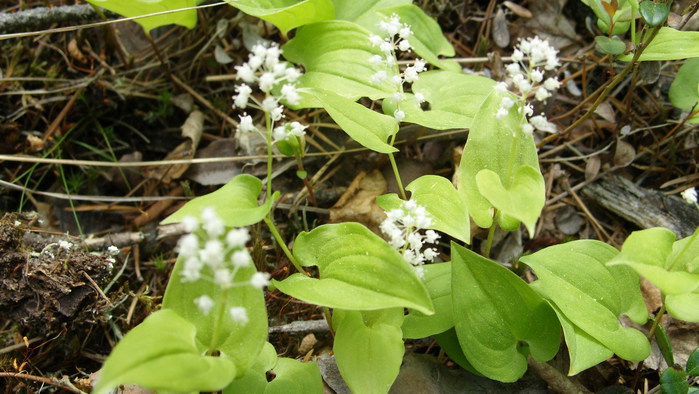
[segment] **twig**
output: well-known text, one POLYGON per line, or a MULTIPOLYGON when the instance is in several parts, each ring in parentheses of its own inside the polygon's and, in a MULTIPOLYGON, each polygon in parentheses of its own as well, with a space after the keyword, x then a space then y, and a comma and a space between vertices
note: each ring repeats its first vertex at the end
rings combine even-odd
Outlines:
POLYGON ((112 304, 110 300, 104 293, 97 284, 87 273, 83 271, 83 274, 97 292, 107 303, 111 308, 112 304))
POLYGON ((80 5, 72 5, 49 7, 39 7, 13 12, 4 12, 0 13, 0 32, 4 32, 34 30, 39 27, 49 26, 55 23, 72 22, 81 22, 91 20, 99 19, 98 13, 88 4, 82 4, 80 5))
POLYGON ((0 378, 13 378, 29 380, 38 382, 54 386, 67 391, 80 394, 85 394, 85 392, 78 389, 70 385, 68 385, 59 381, 54 378, 48 378, 37 376, 20 373, 4 372, 0 372, 0 378))
POLYGON ((570 394, 574 393, 591 394, 593 393, 581 385, 576 383, 549 364, 537 361, 530 357, 529 356, 528 363, 530 368, 539 376, 546 381, 550 388, 556 392, 570 394))

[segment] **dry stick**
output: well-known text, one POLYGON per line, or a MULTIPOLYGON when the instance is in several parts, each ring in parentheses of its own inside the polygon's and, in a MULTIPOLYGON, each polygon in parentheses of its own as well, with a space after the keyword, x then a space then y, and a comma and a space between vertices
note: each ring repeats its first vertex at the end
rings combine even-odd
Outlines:
POLYGON ((171 78, 173 82, 174 82, 185 90, 190 94, 198 101, 203 105, 214 112, 225 120, 229 123, 234 126, 238 126, 238 122, 233 119, 223 112, 214 106, 207 100, 193 89, 182 81, 176 76, 173 74, 171 74, 171 78))
POLYGON ((44 143, 55 133, 59 126, 72 108, 80 94, 84 91, 84 87, 80 87, 73 95, 63 108, 56 118, 52 122, 44 133, 43 138, 44 143))
POLYGON ((647 44, 651 42, 661 27, 657 26, 651 31, 650 36, 646 41, 641 43, 636 47, 636 51, 632 59, 627 66, 623 69, 621 73, 617 74, 599 95, 590 108, 577 120, 565 129, 562 133, 553 134, 543 139, 537 146, 540 147, 553 140, 568 133, 576 128, 591 116, 599 105, 607 98, 612 90, 623 81, 631 70, 635 68, 639 58, 647 46, 647 44))
POLYGON ((38 382, 46 384, 57 387, 61 389, 75 393, 82 394, 86 393, 70 385, 68 385, 59 381, 54 378, 48 378, 37 376, 20 373, 4 372, 0 372, 0 378, 11 378, 24 379, 38 382))
POLYGON ((528 366, 540 377, 546 381, 550 388, 557 392, 569 394, 579 393, 586 394, 591 394, 593 393, 581 385, 576 383, 549 364, 537 361, 530 357, 528 357, 528 366))

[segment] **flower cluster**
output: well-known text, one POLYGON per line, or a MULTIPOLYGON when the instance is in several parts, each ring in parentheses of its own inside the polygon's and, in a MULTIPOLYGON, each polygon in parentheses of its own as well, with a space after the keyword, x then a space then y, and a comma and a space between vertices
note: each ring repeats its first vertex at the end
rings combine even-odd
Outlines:
MULTIPOLYGON (((269 115, 274 129, 274 123, 282 120, 284 109, 282 101, 290 105, 298 105, 301 98, 296 88, 295 83, 301 75, 300 71, 279 59, 282 52, 278 46, 274 45, 268 47, 258 44, 253 47, 247 62, 235 68, 237 72, 237 78, 244 82, 235 88, 236 94, 232 97, 234 101, 233 107, 243 109, 250 107, 260 110, 269 115), (252 84, 256 84, 266 97, 260 101, 253 94, 252 84)), ((239 138, 243 138, 248 133, 252 131, 260 132, 254 124, 251 116, 244 112, 240 117, 238 128, 240 133, 239 138)), ((303 137, 305 126, 296 126, 289 128, 287 133, 282 135, 281 130, 287 130, 283 124, 277 133, 275 128, 274 140, 285 139, 293 135, 303 137)))
MULTIPOLYGON (((183 236, 178 242, 177 250, 184 263, 180 280, 184 282, 195 282, 199 280, 208 280, 224 291, 231 288, 243 286, 251 286, 260 290, 269 284, 269 274, 257 272, 252 275, 249 280, 237 281, 236 277, 242 270, 252 266, 252 259, 244 245, 251 239, 246 228, 239 228, 226 231, 224 223, 212 207, 202 210, 201 220, 192 216, 184 217, 183 222, 184 227, 190 234, 183 236)), ((208 315, 217 303, 208 295, 204 294, 194 299, 194 303, 204 315, 208 315)), ((247 324, 247 315, 244 307, 230 307, 228 311, 232 320, 240 324, 247 324)))
POLYGON ((697 204, 698 198, 696 188, 692 187, 685 190, 681 193, 682 198, 687 202, 691 204, 697 204))
POLYGON ((533 105, 527 104, 527 100, 531 94, 537 101, 544 101, 551 96, 553 91, 560 87, 560 83, 556 77, 545 78, 545 71, 554 70, 559 64, 557 55, 558 51, 548 44, 548 40, 542 40, 538 37, 526 39, 521 39, 512 56, 513 63, 506 66, 509 82, 500 82, 494 88, 503 95, 500 107, 496 115, 498 120, 502 120, 516 103, 512 98, 507 86, 511 85, 518 94, 514 94, 520 104, 519 112, 529 120, 523 125, 524 133, 531 134, 534 129, 549 132, 556 132, 556 126, 549 122, 543 114, 533 116, 533 105))
POLYGON ((389 243, 394 249, 398 250, 407 261, 414 266, 417 274, 421 279, 424 275, 424 270, 422 266, 425 262, 432 261, 438 254, 435 248, 427 248, 423 250, 423 246, 426 242, 431 244, 435 243, 439 236, 434 230, 428 230, 423 233, 420 231, 432 225, 432 220, 424 207, 420 206, 413 200, 403 202, 399 208, 391 210, 387 212, 387 219, 382 222, 380 226, 381 231, 389 237, 389 243))
MULTIPOLYGON (((396 49, 408 53, 412 48, 408 38, 413 34, 409 25, 401 22, 399 16, 394 14, 388 19, 379 23, 379 28, 384 37, 372 34, 369 38, 371 44, 380 49, 383 55, 373 55, 369 60, 370 64, 384 67, 370 77, 369 82, 373 84, 381 84, 389 78, 396 91, 389 98, 398 106, 393 115, 397 123, 405 119, 405 112, 400 109, 400 105, 405 99, 403 84, 417 82, 420 72, 426 71, 426 62, 422 59, 418 59, 410 66, 406 67, 402 74, 396 71, 397 64, 396 49)), ((420 93, 415 93, 414 97, 418 105, 425 101, 425 97, 420 93)))

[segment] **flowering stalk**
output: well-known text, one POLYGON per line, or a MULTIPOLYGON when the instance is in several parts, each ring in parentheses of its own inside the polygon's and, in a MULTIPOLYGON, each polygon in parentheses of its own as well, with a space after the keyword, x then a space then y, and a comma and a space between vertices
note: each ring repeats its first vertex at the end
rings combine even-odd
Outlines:
POLYGON ((215 311, 212 337, 209 346, 209 354, 215 352, 223 320, 229 317, 235 324, 244 325, 248 323, 247 310, 241 306, 228 306, 229 289, 246 286, 261 289, 268 285, 270 276, 268 273, 256 272, 247 280, 240 280, 239 274, 252 266, 252 259, 245 247, 250 238, 247 228, 240 228, 226 231, 224 224, 213 208, 203 209, 200 219, 190 216, 183 218, 184 229, 190 233, 182 237, 178 240, 177 250, 184 262, 179 281, 185 283, 207 281, 219 289, 214 298, 209 294, 202 294, 192 300, 201 313, 206 316, 215 311))
MULTIPOLYGON (((394 14, 387 20, 381 21, 378 26, 382 36, 372 34, 369 38, 371 44, 378 47, 383 52, 383 56, 374 54, 369 60, 372 65, 384 67, 369 78, 369 82, 373 84, 380 84, 390 77, 395 92, 388 98, 397 106, 393 114, 396 124, 395 129, 391 136, 390 145, 394 146, 399 123, 405 119, 406 115, 400 104, 406 100, 404 84, 418 81, 419 73, 426 70, 426 61, 418 59, 401 73, 397 61, 396 50, 410 52, 412 47, 408 39, 413 35, 410 25, 401 22, 399 16, 394 14)), ((402 198, 407 199, 400 177, 393 153, 389 153, 389 158, 402 198)), ((425 101, 425 97, 420 93, 415 93, 414 97, 418 105, 425 101)))
POLYGON ((424 243, 434 243, 439 239, 439 235, 433 230, 428 230, 423 233, 420 231, 432 225, 432 220, 424 207, 419 205, 413 200, 403 201, 400 207, 387 212, 387 219, 382 222, 380 226, 381 231, 389 237, 389 244, 396 250, 400 252, 404 259, 413 266, 418 277, 424 278, 424 269, 422 266, 425 262, 432 261, 438 254, 435 248, 429 248, 423 249, 424 243))

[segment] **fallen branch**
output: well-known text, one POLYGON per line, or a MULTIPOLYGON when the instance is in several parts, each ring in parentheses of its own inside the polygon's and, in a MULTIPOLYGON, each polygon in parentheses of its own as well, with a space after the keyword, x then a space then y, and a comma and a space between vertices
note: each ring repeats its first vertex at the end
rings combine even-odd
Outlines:
POLYGON ((100 19, 100 16, 90 4, 81 4, 79 5, 71 5, 51 7, 38 7, 15 12, 4 12, 0 13, 0 32, 5 33, 11 32, 24 31, 49 26, 55 23, 76 22, 80 22, 91 21, 100 19))

